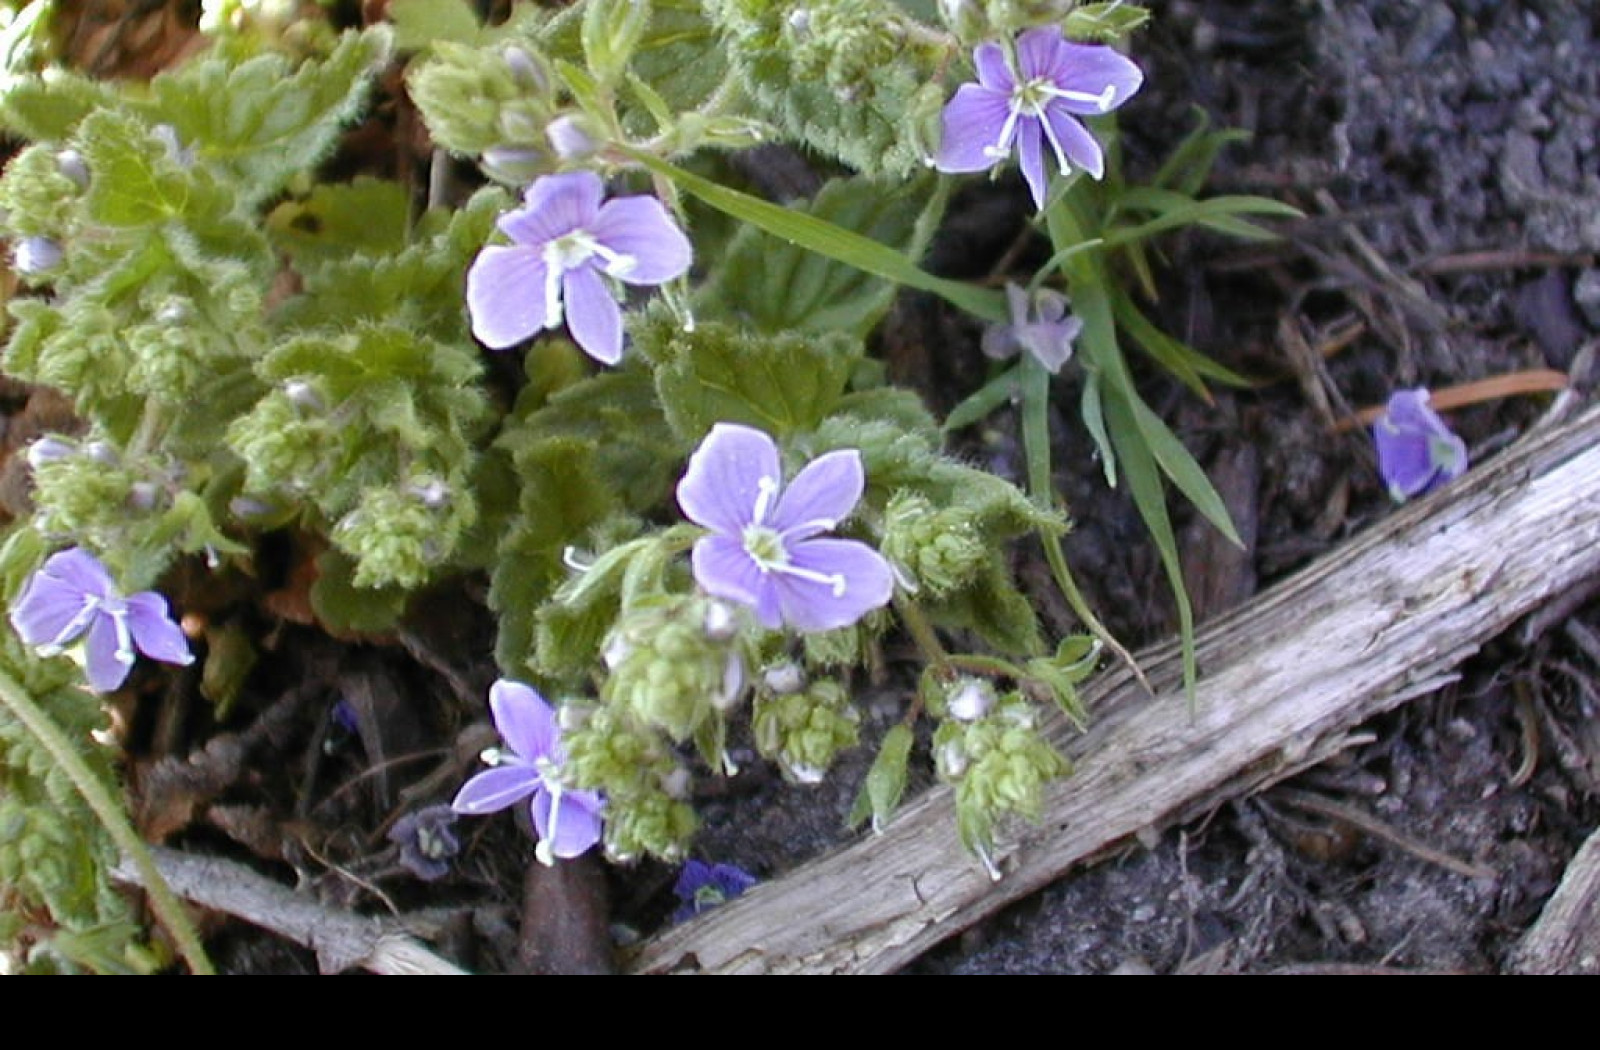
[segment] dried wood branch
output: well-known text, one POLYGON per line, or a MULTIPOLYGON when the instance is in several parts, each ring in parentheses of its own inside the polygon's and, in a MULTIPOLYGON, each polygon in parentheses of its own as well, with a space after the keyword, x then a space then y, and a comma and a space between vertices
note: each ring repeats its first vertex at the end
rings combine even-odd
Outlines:
POLYGON ((1509 969, 1526 974, 1600 974, 1600 831, 1590 836, 1571 863, 1560 885, 1532 929, 1524 937, 1513 956, 1509 969))
POLYGON ((1085 693, 1094 721, 1082 736, 1060 723, 1052 735, 1078 769, 1052 791, 1038 826, 1022 826, 997 852, 1005 877, 993 884, 958 843, 949 790, 931 790, 901 812, 882 835, 861 840, 641 946, 631 968, 644 972, 884 972, 903 965, 934 944, 1128 839, 1189 818, 1314 764, 1340 749, 1350 729, 1375 714, 1438 688, 1483 643, 1555 595, 1600 570, 1600 410, 1591 410, 1570 424, 1543 431, 1448 488, 1391 516, 1358 539, 1204 630, 1198 643, 1203 674, 1192 714, 1181 693, 1177 652, 1168 645, 1140 658, 1159 692, 1152 700, 1122 668, 1110 670, 1085 693))

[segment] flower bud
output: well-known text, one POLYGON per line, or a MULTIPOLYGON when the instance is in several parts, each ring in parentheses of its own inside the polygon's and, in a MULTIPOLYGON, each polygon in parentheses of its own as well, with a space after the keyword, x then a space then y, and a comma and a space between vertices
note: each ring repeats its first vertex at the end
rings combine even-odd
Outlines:
POLYGON ((549 92, 550 79, 541 62, 526 50, 513 44, 505 48, 503 54, 507 66, 516 85, 532 93, 545 94, 549 92))
POLYGON ((545 131, 545 135, 557 157, 565 161, 576 161, 589 157, 597 150, 596 139, 589 133, 581 119, 571 114, 564 114, 550 122, 545 131))
POLYGON ((31 443, 27 449, 26 456, 29 467, 36 471, 44 464, 65 459, 78 453, 79 448, 76 443, 55 435, 45 435, 31 443))
POLYGON ((993 686, 985 681, 969 678, 964 678, 957 682, 947 698, 946 710, 949 717, 965 722, 972 722, 982 718, 991 710, 997 698, 993 686))
POLYGON ((524 186, 549 169, 548 154, 534 146, 492 146, 480 156, 480 165, 487 176, 496 181, 511 186, 524 186))
POLYGON ((50 238, 39 236, 26 237, 15 245, 13 255, 13 268, 22 277, 35 277, 55 268, 60 264, 63 258, 63 252, 59 243, 50 238))
POLYGON ((783 695, 797 692, 805 685, 805 676, 799 665, 790 660, 764 669, 762 681, 764 688, 773 693, 783 695))
POLYGON ((60 173, 82 189, 87 189, 89 182, 89 172, 82 156, 78 151, 71 149, 63 149, 56 154, 57 167, 60 173))

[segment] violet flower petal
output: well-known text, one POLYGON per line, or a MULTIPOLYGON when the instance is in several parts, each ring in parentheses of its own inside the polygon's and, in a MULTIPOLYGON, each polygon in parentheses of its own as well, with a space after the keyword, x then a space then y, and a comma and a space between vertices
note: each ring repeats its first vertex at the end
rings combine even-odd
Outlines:
POLYGON ((655 285, 680 277, 688 270, 692 257, 692 246, 659 200, 645 195, 612 199, 604 205, 588 230, 598 243, 611 251, 631 258, 632 267, 615 272, 607 270, 608 275, 630 284, 655 285))
POLYGON ((1068 160, 1096 180, 1102 179, 1104 172, 1104 154, 1100 144, 1079 121, 1065 111, 1064 105, 1053 104, 1045 109, 1044 116, 1068 160))
POLYGON ((864 492, 864 474, 860 454, 856 449, 833 451, 818 457, 801 470, 783 490, 770 521, 771 526, 781 532, 786 542, 798 541, 833 529, 850 515, 864 492))
POLYGON ((753 428, 736 424, 717 423, 691 457, 686 472, 677 489, 678 501, 686 516, 695 523, 718 532, 737 536, 752 520, 752 510, 762 498, 764 489, 775 489, 782 477, 777 446, 767 434, 753 428))
POLYGON ((497 226, 517 243, 540 247, 576 230, 589 228, 599 214, 605 186, 597 174, 587 171, 542 176, 524 192, 524 206, 499 218, 497 226))
POLYGON ((1045 165, 1041 140, 1043 136, 1039 121, 1034 119, 1020 121, 1017 132, 1018 148, 1021 171, 1028 186, 1036 208, 1042 210, 1045 205, 1049 183, 1049 174, 1045 165))
POLYGON ((555 809, 556 793, 545 789, 535 795, 532 802, 532 818, 541 843, 548 843, 554 857, 566 859, 578 857, 600 841, 603 828, 603 800, 595 791, 563 790, 559 792, 559 808, 555 809), (553 812, 555 817, 553 835, 551 825, 553 812))
POLYGON ((466 297, 474 336, 489 349, 505 349, 521 342, 547 326, 543 291, 548 271, 538 251, 522 247, 488 246, 483 248, 467 272, 466 297))
POLYGON ((127 609, 127 623, 134 645, 146 656, 159 661, 182 666, 190 665, 194 659, 188 640, 181 628, 172 618, 167 600, 161 595, 154 592, 142 592, 123 599, 127 609))
POLYGON ((529 765, 513 764, 488 768, 477 773, 462 786, 451 805, 456 812, 469 815, 481 815, 500 811, 535 793, 542 792, 544 788, 543 779, 538 770, 529 765))
POLYGON ((591 262, 565 272, 562 283, 567 325, 574 341, 591 357, 607 365, 614 365, 621 359, 623 346, 622 321, 619 305, 591 262))
POLYGON ((731 535, 715 534, 697 539, 691 554, 691 563, 694 575, 703 590, 709 595, 756 608, 758 617, 766 628, 777 629, 781 624, 780 612, 776 600, 776 592, 740 540, 731 535))
POLYGON ((790 563, 809 574, 775 573, 771 576, 777 587, 784 621, 801 631, 823 631, 853 624, 868 612, 886 604, 892 595, 894 576, 885 558, 860 541, 836 539, 811 539, 794 545, 789 552, 790 563), (842 585, 829 579, 812 579, 812 575, 837 579, 842 585))
POLYGON ((973 55, 974 65, 981 86, 1008 97, 1016 86, 1014 76, 1007 64, 1003 48, 998 43, 986 42, 975 47, 973 55))
POLYGON ((523 764, 532 764, 542 757, 557 761, 559 757, 556 753, 559 730, 554 710, 535 689, 520 683, 500 678, 491 686, 489 702, 496 730, 523 764))
POLYGON ((119 636, 115 617, 105 612, 94 618, 85 637, 84 652, 84 666, 87 679, 94 690, 102 693, 114 691, 126 680, 135 659, 132 649, 124 649, 122 640, 119 636))
POLYGON ((1428 390, 1418 389, 1396 391, 1391 397, 1384 413, 1372 427, 1380 472, 1392 497, 1398 502, 1420 495, 1464 472, 1468 465, 1468 453, 1465 444, 1430 407, 1428 390))
POLYGON ((979 85, 969 84, 960 87, 941 115, 942 139, 934 158, 936 169, 949 173, 964 173, 989 170, 1001 159, 992 151, 997 145, 1009 111, 1008 95, 979 85))
POLYGON ((29 646, 64 646, 79 637, 88 626, 94 614, 83 590, 42 569, 29 579, 22 593, 10 609, 10 620, 21 639, 29 646))

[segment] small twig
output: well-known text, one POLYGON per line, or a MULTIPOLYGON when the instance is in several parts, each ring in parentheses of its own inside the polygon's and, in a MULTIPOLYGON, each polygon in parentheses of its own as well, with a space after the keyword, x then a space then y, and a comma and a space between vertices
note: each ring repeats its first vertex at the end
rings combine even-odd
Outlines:
POLYGON ((1444 255, 1422 262, 1413 268, 1414 272, 1435 275, 1462 273, 1491 272, 1514 269, 1588 267, 1595 265, 1595 256, 1591 254, 1528 251, 1524 249, 1497 249, 1444 255))
POLYGON ((1489 868, 1464 861, 1409 838, 1361 810, 1322 796, 1290 788, 1279 788, 1275 794, 1278 798, 1305 811, 1346 823, 1368 835, 1388 843, 1430 863, 1467 878, 1492 880, 1498 877, 1496 872, 1489 868))
MULTIPOLYGON (((357 965, 379 974, 463 975, 465 971, 427 949, 399 922, 357 915, 313 901, 241 865, 218 858, 202 857, 163 847, 152 847, 149 852, 161 877, 181 896, 201 906, 233 915, 314 950, 323 973, 335 973, 357 965)), ((124 860, 112 873, 116 880, 143 887, 145 875, 124 860)))
MULTIPOLYGON (((1530 369, 1430 391, 1430 405, 1436 409, 1447 411, 1494 399, 1527 394, 1561 391, 1568 386, 1568 377, 1563 372, 1547 369, 1530 369)), ((1370 406, 1336 421, 1331 428, 1337 433, 1372 425, 1385 411, 1384 406, 1370 406)))
POLYGON ((1516 703, 1514 711, 1520 730, 1522 755, 1518 766, 1509 779, 1510 787, 1521 788, 1529 782, 1537 768, 1541 737, 1538 718, 1531 689, 1526 681, 1519 678, 1512 684, 1516 703))

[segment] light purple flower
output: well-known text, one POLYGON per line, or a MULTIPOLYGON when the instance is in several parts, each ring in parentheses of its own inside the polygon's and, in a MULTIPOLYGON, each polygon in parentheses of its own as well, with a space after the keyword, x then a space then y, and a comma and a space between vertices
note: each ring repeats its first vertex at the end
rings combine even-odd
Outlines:
POLYGON ((1010 324, 994 325, 985 330, 981 344, 984 353, 991 358, 1005 359, 1024 351, 1033 356, 1052 374, 1057 373, 1073 353, 1073 343, 1082 328, 1082 321, 1067 313, 1068 299, 1053 289, 1041 288, 1031 296, 1020 286, 1008 282, 1006 290, 1012 320, 1010 324))
POLYGON ((565 757, 555 712, 532 687, 502 679, 491 686, 490 703, 494 724, 509 748, 486 751, 483 758, 492 765, 467 781, 451 804, 456 812, 474 816, 497 812, 531 796, 531 815, 539 840, 536 856, 547 865, 555 858, 577 857, 601 840, 604 801, 597 792, 565 788, 559 776, 565 757))
POLYGON ((1468 468, 1468 451, 1462 439, 1455 435, 1429 405, 1430 395, 1425 388, 1397 391, 1390 397, 1385 412, 1372 426, 1380 473, 1392 497, 1398 502, 1419 495, 1462 474, 1468 468))
POLYGON ((21 638, 45 657, 58 654, 80 637, 84 638, 84 663, 90 685, 98 692, 110 692, 122 684, 136 660, 136 650, 155 660, 186 666, 193 660, 186 637, 170 616, 168 602, 159 594, 148 591, 122 597, 101 561, 79 547, 53 554, 31 578, 10 611, 10 621, 21 638))
POLYGON ((709 864, 692 859, 686 862, 672 890, 682 903, 672 916, 673 922, 683 922, 706 910, 738 897, 759 882, 756 878, 735 865, 722 863, 709 864))
POLYGON ((497 225, 514 243, 484 247, 467 274, 467 300, 474 336, 491 349, 505 349, 541 331, 566 324, 574 340, 589 355, 606 364, 614 364, 622 357, 622 314, 605 277, 636 285, 657 285, 684 274, 693 256, 688 240, 659 201, 650 196, 629 196, 602 202, 604 188, 598 175, 584 171, 541 177, 525 191, 524 206, 500 216, 497 225))
POLYGON ((784 490, 777 446, 767 434, 746 426, 719 423, 692 456, 676 495, 688 519, 713 531, 696 542, 691 558, 698 585, 708 594, 752 607, 764 626, 775 629, 785 624, 800 631, 820 631, 853 624, 868 612, 889 602, 893 587, 893 572, 884 557, 862 542, 818 537, 849 516, 863 493, 864 477, 859 451, 832 451, 809 463, 784 490))
POLYGON ((988 170, 1010 156, 1014 146, 1020 150, 1021 167, 1037 208, 1043 208, 1048 184, 1043 149, 1047 142, 1063 176, 1076 166, 1098 180, 1104 173, 1103 149, 1076 116, 1106 113, 1120 106, 1140 88, 1144 76, 1135 64, 1108 46, 1067 43, 1057 27, 1032 28, 1018 39, 1013 63, 1000 43, 981 43, 973 53, 979 83, 962 85, 942 113, 943 139, 933 161, 940 171, 955 173, 988 170))

